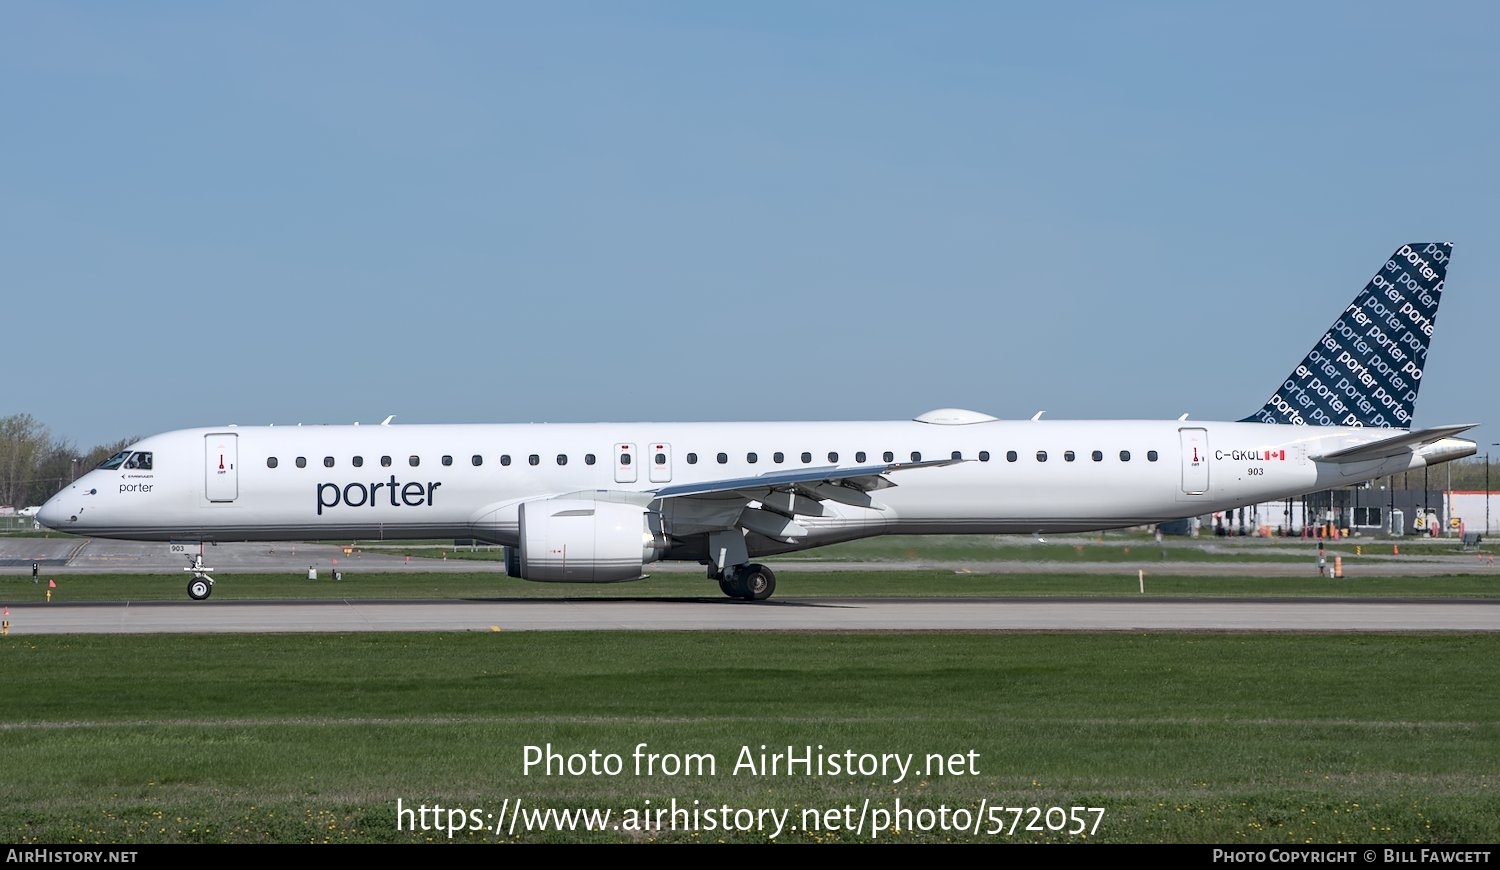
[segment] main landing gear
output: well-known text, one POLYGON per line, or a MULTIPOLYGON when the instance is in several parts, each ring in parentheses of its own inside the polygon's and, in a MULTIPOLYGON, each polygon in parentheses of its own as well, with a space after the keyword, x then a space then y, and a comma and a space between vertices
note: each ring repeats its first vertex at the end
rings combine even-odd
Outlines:
POLYGON ((713 575, 725 595, 734 598, 746 600, 765 600, 771 597, 775 590, 776 584, 774 572, 763 564, 751 563, 732 567, 713 575))
POLYGON ((213 589, 213 581, 209 574, 214 569, 203 566, 203 558, 201 553, 189 556, 190 567, 183 569, 194 573, 188 584, 188 594, 191 599, 199 601, 209 598, 213 589))

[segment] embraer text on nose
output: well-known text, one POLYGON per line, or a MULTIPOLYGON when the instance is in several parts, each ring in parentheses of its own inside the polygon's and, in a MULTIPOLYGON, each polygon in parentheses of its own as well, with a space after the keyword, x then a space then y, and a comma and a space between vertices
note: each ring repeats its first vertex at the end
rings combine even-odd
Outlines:
POLYGON ((388 499, 390 507, 409 507, 430 506, 434 505, 434 491, 441 486, 441 482, 400 482, 392 474, 387 482, 380 482, 339 484, 330 482, 320 483, 316 486, 317 515, 322 516, 325 509, 384 505, 388 499))

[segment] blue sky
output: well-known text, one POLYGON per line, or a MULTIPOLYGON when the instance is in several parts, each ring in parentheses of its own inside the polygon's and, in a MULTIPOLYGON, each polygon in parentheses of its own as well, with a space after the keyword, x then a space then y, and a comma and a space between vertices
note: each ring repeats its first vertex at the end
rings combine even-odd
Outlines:
POLYGON ((262 423, 650 420, 901 419, 944 405, 1019 417, 1238 419, 1256 410, 1399 243, 1452 240, 1455 252, 1417 409, 1416 425, 1479 421, 1481 444, 1500 440, 1495 410, 1500 122, 1500 8, 1493 4, 814 2, 9 3, 0 33, 0 250, 9 369, 0 414, 29 413, 80 447, 185 426, 262 423))

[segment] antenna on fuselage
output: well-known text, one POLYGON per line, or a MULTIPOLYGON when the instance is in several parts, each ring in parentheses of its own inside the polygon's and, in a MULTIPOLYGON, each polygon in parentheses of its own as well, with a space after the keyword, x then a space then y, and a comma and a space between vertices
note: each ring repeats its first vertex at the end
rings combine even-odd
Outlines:
POLYGON ((385 418, 380 425, 383 426, 388 426, 396 415, 392 414, 385 418))
POLYGON ((1040 420, 1045 411, 1038 411, 1035 415, 1030 418, 1032 421, 1036 421, 1040 420))

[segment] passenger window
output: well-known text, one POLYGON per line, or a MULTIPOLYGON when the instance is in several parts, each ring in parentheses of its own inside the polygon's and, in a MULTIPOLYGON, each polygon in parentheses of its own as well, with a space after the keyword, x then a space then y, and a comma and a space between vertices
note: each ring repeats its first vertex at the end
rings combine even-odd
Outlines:
POLYGON ((620 453, 619 464, 623 466, 630 466, 632 463, 632 457, 630 453, 620 453))
POLYGON ((1075 461, 1076 457, 1075 452, 1071 450, 1067 450, 1064 454, 1064 458, 1066 462, 1071 462, 1075 461))
POLYGON ((773 454, 773 460, 775 463, 780 464, 784 462, 785 456, 783 452, 778 451, 773 454))
POLYGON ((698 458, 697 454, 694 452, 689 452, 686 457, 687 463, 691 465, 697 464, 698 458))
POLYGON ((728 458, 726 453, 721 452, 716 455, 717 462, 722 465, 727 463, 728 458))
POLYGON ((528 464, 532 466, 538 466, 540 460, 539 455, 535 454, 528 455, 528 464))
POLYGON ((298 468, 306 468, 306 461, 305 457, 300 457, 300 456, 296 458, 295 463, 298 468))
POLYGON ((556 461, 559 466, 565 466, 567 463, 567 456, 564 454, 558 454, 556 457, 556 461))
POLYGON ((351 458, 351 462, 352 466, 357 468, 363 466, 363 460, 362 456, 355 455, 351 458))
POLYGON ((482 465, 483 459, 481 454, 475 454, 471 456, 471 464, 477 467, 482 465))
POLYGON ((1006 458, 1008 462, 1016 462, 1018 459, 1018 455, 1016 451, 1012 450, 1013 451, 1007 451, 1006 458))
POLYGON ((839 453, 830 451, 827 455, 829 463, 837 463, 838 461, 839 453))
POLYGON ((1036 456, 1037 461, 1043 463, 1047 461, 1048 456, 1046 451, 1037 451, 1036 456))
POLYGON ((326 456, 323 461, 324 467, 330 468, 334 467, 334 458, 330 456, 326 456))
POLYGON ((392 464, 392 460, 390 456, 386 455, 381 457, 381 467, 390 467, 392 464))
POLYGON ((751 464, 755 464, 758 460, 758 455, 754 452, 749 452, 746 457, 747 463, 751 464))
POLYGON ((596 458, 595 454, 589 453, 585 455, 585 464, 591 466, 596 464, 596 458))
POLYGON ((511 456, 507 454, 503 454, 500 459, 500 464, 504 467, 511 465, 511 456))
POLYGON ((1130 461, 1131 455, 1128 450, 1121 450, 1119 454, 1120 459, 1122 462, 1126 462, 1130 461))
POLYGON ((1151 462, 1155 462, 1159 460, 1158 452, 1154 450, 1150 450, 1147 454, 1147 459, 1151 462))
POLYGON ((979 451, 978 457, 981 462, 988 462, 990 459, 990 455, 988 451, 979 451))
POLYGON ((277 457, 268 457, 266 461, 267 467, 273 469, 277 467, 279 463, 277 457))
POLYGON ((667 462, 665 453, 657 453, 654 457, 654 463, 658 466, 664 466, 667 462))
POLYGON ((920 462, 922 454, 916 450, 911 453, 911 462, 920 462))
POLYGON ((1103 459, 1103 455, 1102 451, 1094 450, 1091 454, 1092 460, 1096 462, 1101 462, 1103 459))
POLYGON ((801 455, 801 460, 804 464, 808 464, 812 462, 812 454, 809 452, 803 452, 801 455))
POLYGON ((962 455, 961 451, 953 451, 951 454, 951 459, 956 460, 962 460, 962 455))
POLYGON ((855 455, 855 461, 861 464, 865 463, 867 459, 867 454, 863 451, 858 451, 855 455))
POLYGON ((450 455, 444 455, 441 459, 441 464, 444 466, 451 466, 453 463, 453 457, 450 455))
POLYGON ((412 467, 418 467, 420 463, 420 458, 416 455, 410 455, 409 458, 409 465, 412 467))

